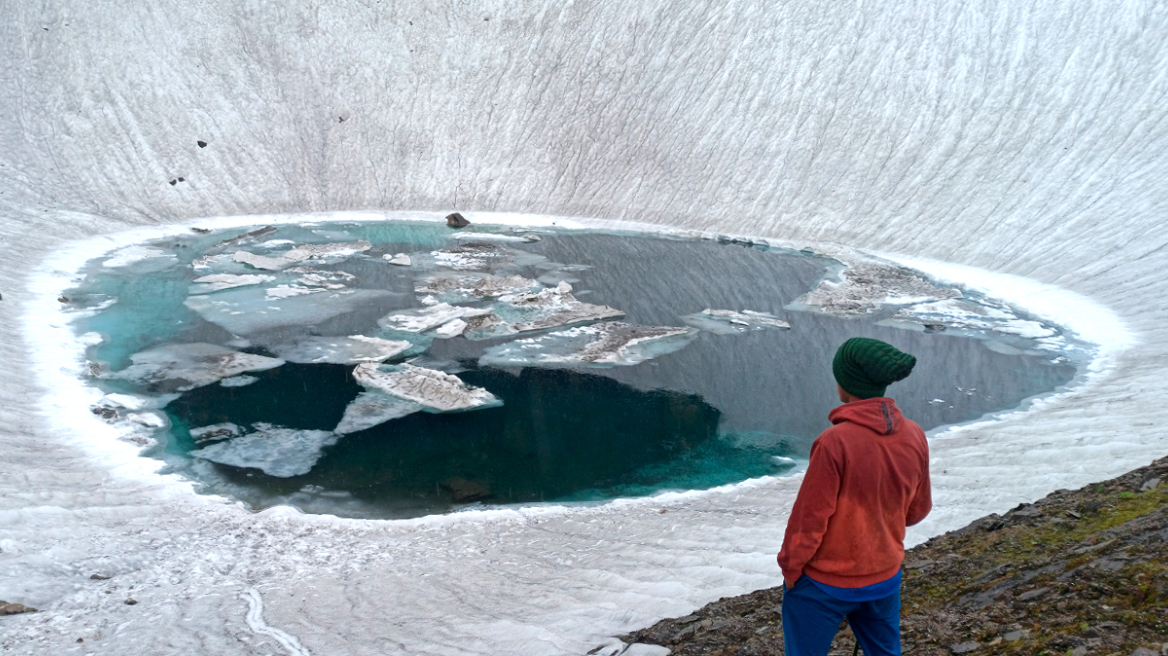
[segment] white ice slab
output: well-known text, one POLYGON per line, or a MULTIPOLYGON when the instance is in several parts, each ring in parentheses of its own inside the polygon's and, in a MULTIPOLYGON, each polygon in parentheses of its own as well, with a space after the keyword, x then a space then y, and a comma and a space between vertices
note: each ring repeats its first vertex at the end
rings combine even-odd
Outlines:
POLYGON ((427 409, 442 412, 476 409, 501 405, 501 401, 485 389, 468 385, 455 376, 446 373, 405 364, 399 365, 379 365, 367 363, 356 366, 353 374, 358 383, 365 387, 380 390, 395 397, 420 404, 427 409))
POLYGON ((346 407, 342 420, 334 430, 339 436, 367 429, 422 410, 426 407, 421 404, 395 396, 375 388, 364 391, 346 407))
POLYGON ((370 303, 377 302, 392 295, 387 291, 366 289, 324 290, 306 295, 301 294, 280 298, 268 298, 266 289, 254 287, 227 290, 213 294, 188 297, 184 304, 204 318, 237 335, 247 335, 262 331, 285 326, 303 326, 317 324, 337 316, 350 313, 370 303))
POLYGON ((453 306, 446 303, 439 303, 425 307, 394 312, 379 320, 378 324, 386 329, 414 333, 423 333, 448 323, 456 319, 485 316, 491 313, 491 308, 474 308, 462 306, 453 306))
POLYGON ((180 391, 189 390, 216 382, 244 372, 268 370, 283 365, 283 360, 241 352, 217 345, 204 343, 192 343, 161 346, 139 352, 131 356, 132 365, 123 370, 107 375, 112 378, 132 381, 144 385, 160 385, 180 391))
POLYGON ((578 301, 570 292, 572 286, 565 281, 555 288, 548 288, 536 293, 524 293, 501 296, 494 307, 494 317, 477 322, 471 321, 465 334, 469 339, 484 339, 520 333, 601 321, 618 318, 624 315, 622 311, 606 306, 589 304, 578 301))
POLYGON ((251 274, 209 274, 195 279, 190 288, 190 294, 205 294, 232 288, 266 283, 274 280, 274 276, 251 274))
POLYGON ((218 442, 204 448, 190 452, 191 456, 223 464, 239 467, 256 468, 271 476, 284 478, 307 474, 316 463, 325 447, 332 445, 340 438, 338 434, 328 431, 292 429, 258 422, 253 427, 255 431, 242 436, 218 442))
POLYGON ((242 250, 234 253, 233 258, 235 262, 243 263, 258 269, 273 271, 279 271, 293 264, 308 260, 342 259, 370 249, 371 243, 363 241, 348 243, 310 244, 297 246, 284 252, 270 256, 257 254, 242 250))
POLYGON ((785 330, 790 328, 790 324, 767 313, 745 310, 741 312, 722 309, 707 309, 701 312, 680 317, 684 322, 698 329, 717 334, 736 334, 749 331, 768 329, 778 329, 785 330))
POLYGON ((621 322, 604 322, 550 333, 536 337, 520 339, 489 348, 480 360, 480 364, 506 366, 574 365, 609 366, 618 365, 629 366, 682 349, 692 341, 698 331, 684 327, 654 327, 636 326, 621 322))
POLYGON ((407 267, 412 265, 412 259, 407 253, 398 253, 397 254, 391 255, 387 254, 382 256, 384 260, 393 265, 407 267))
POLYGON ((919 273, 898 265, 872 259, 862 259, 848 263, 838 275, 838 279, 825 279, 814 289, 787 306, 791 310, 815 311, 845 317, 869 314, 887 306, 897 306, 962 297, 961 292, 955 289, 940 287, 928 281, 919 273))
POLYGON ((299 363, 318 363, 351 364, 366 362, 381 362, 405 351, 413 345, 409 342, 402 340, 389 340, 361 335, 353 335, 345 337, 306 337, 290 343, 273 345, 269 348, 284 360, 299 363))

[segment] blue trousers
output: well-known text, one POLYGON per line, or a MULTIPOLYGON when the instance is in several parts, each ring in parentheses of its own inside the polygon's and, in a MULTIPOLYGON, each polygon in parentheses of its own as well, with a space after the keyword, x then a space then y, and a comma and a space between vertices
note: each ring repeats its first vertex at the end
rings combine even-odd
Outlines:
POLYGON ((843 602, 827 594, 803 575, 792 588, 784 587, 782 618, 786 656, 826 656, 843 618, 847 618, 865 656, 901 656, 900 625, 900 590, 884 598, 865 602, 843 602))

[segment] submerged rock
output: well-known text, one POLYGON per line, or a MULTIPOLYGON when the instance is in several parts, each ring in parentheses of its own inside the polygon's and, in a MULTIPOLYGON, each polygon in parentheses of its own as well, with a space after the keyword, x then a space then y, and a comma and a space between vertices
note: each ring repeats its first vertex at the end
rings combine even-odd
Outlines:
POLYGON ((508 366, 572 365, 579 364, 597 366, 632 365, 679 350, 689 344, 697 333, 694 329, 683 327, 652 327, 636 326, 621 322, 605 322, 558 331, 535 337, 522 339, 489 348, 480 360, 480 364, 508 366))
POLYGON ((354 370, 353 375, 357 382, 365 387, 380 390, 392 396, 419 404, 432 411, 446 412, 499 406, 503 403, 488 391, 482 388, 469 386, 456 376, 407 364, 397 365, 377 365, 368 363, 359 365, 354 370))
POLYGON ((455 503, 464 503, 488 498, 492 496, 490 490, 484 485, 459 477, 453 477, 440 482, 441 487, 451 492, 455 503))
POLYGON ((221 346, 205 343, 167 345, 145 350, 131 356, 132 365, 121 371, 108 375, 108 377, 161 388, 165 390, 185 391, 213 383, 245 372, 268 370, 284 364, 284 360, 240 352, 221 346))

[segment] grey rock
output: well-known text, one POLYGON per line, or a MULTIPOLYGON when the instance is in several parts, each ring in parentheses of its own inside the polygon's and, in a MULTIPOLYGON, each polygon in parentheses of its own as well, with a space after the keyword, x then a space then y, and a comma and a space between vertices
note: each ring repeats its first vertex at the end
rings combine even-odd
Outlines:
POLYGON ((1132 652, 1130 656, 1160 656, 1160 653, 1144 647, 1139 647, 1132 652))
POLYGON ((1161 479, 1157 477, 1146 480, 1140 487, 1140 492, 1152 491, 1158 488, 1161 482, 1161 479))
POLYGON ((951 650, 953 654, 963 654, 972 652, 980 648, 980 643, 973 641, 969 641, 960 643, 951 646, 951 650))
POLYGON ((1017 600, 1024 602, 1034 600, 1048 593, 1050 589, 1045 587, 1041 587, 1018 595, 1017 600))
POLYGON ((29 607, 18 603, 11 603, 4 601, 0 601, 0 616, 37 612, 36 608, 29 607))
POLYGON ((459 213, 455 212, 446 216, 447 225, 452 228, 462 228, 470 225, 470 222, 459 213))
POLYGON ((1006 642, 1015 642, 1020 640, 1029 638, 1030 634, 1029 630, 1021 629, 1023 630, 1014 630, 1007 633, 1002 636, 1006 642))

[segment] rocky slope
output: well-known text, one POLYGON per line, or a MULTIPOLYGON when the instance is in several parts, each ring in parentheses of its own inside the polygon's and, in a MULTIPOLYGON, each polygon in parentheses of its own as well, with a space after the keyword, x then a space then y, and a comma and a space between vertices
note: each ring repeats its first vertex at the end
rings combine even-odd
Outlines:
MULTIPOLYGON (((1002 516, 990 515, 962 529, 934 538, 905 554, 902 633, 905 654, 932 656, 956 654, 991 655, 1150 656, 1168 654, 1168 457, 1117 478, 1072 491, 1060 490, 1035 503, 1021 505, 1002 516)), ((719 600, 686 617, 666 620, 622 638, 625 642, 664 645, 676 656, 758 656, 783 654, 781 619, 782 588, 719 600)), ((832 654, 853 654, 854 640, 845 626, 836 639, 832 654)))

